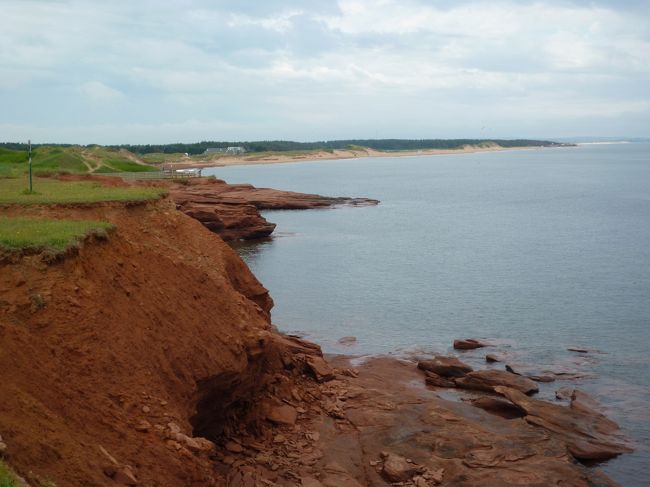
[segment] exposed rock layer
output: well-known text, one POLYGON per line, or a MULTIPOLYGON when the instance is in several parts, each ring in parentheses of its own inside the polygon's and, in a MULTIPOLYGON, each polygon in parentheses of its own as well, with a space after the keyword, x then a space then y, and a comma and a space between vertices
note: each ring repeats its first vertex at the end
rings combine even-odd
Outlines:
POLYGON ((170 183, 170 194, 180 210, 198 220, 212 231, 219 234, 224 240, 253 239, 265 237, 271 234, 275 228, 275 224, 269 222, 260 214, 258 210, 294 210, 328 208, 344 205, 359 206, 376 205, 379 201, 363 198, 330 197, 264 188, 257 188, 248 184, 230 184, 218 179, 200 179, 187 181, 183 184, 170 183))
MULTIPOLYGON (((270 324, 271 298, 238 257, 223 241, 174 209, 170 201, 127 207, 111 204, 85 208, 9 209, 8 213, 111 221, 118 227, 108 241, 83 245, 77 254, 48 265, 37 254, 0 264, 0 431, 12 464, 29 479, 48 478, 60 485, 256 486, 387 486, 386 478, 405 478, 405 486, 593 485, 594 472, 574 463, 566 448, 575 440, 548 433, 528 419, 536 414, 518 395, 507 396, 515 410, 525 410, 527 421, 502 419, 469 404, 452 403, 413 385, 420 374, 414 365, 386 359, 372 360, 356 371, 341 357, 332 365, 323 358, 318 345, 278 334, 270 324)), ((594 405, 580 398, 572 408, 583 412, 594 405)), ((603 476, 599 485, 613 485, 603 476)))
POLYGON ((173 445, 156 440, 156 427, 174 421, 190 437, 201 420, 196 406, 209 397, 219 397, 219 413, 205 430, 222 431, 230 429, 233 408, 244 410, 264 384, 267 353, 259 353, 261 335, 269 332, 272 301, 265 289, 230 247, 191 219, 176 211, 170 200, 126 208, 122 205, 99 205, 90 208, 6 209, 6 214, 108 220, 117 226, 107 242, 83 246, 77 255, 49 266, 37 254, 0 265, 0 429, 13 465, 23 474, 31 471, 60 485, 104 486, 108 480, 104 468, 116 475, 128 466, 142 485, 210 485, 213 467, 205 455, 180 456, 173 445), (116 460, 116 468, 106 465, 100 446, 116 460), (144 420, 153 427, 144 433, 144 420))
POLYGON ((563 439, 574 457, 581 460, 604 460, 631 451, 629 446, 623 438, 617 424, 607 418, 597 410, 598 406, 590 397, 579 391, 574 391, 571 400, 570 407, 565 407, 545 401, 531 399, 518 391, 505 387, 497 387, 496 391, 507 399, 526 414, 525 419, 531 424, 542 427, 563 439))

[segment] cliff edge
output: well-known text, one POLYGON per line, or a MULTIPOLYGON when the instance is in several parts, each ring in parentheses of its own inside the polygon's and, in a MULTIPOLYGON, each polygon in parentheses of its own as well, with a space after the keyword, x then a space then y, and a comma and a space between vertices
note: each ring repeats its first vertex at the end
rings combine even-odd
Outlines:
POLYGON ((599 419, 600 451, 606 447, 610 456, 630 450, 608 440, 618 429, 582 400, 580 411, 543 404, 506 387, 494 387, 511 402, 496 401, 492 393, 476 392, 494 406, 515 413, 504 418, 468 403, 444 400, 437 389, 455 385, 427 371, 426 379, 435 389, 427 389, 415 364, 388 358, 372 360, 354 370, 343 356, 328 364, 317 345, 277 332, 270 321, 271 297, 233 250, 200 223, 178 211, 174 202, 166 199, 154 202, 116 203, 58 207, 10 207, 3 210, 7 215, 108 221, 115 226, 106 240, 86 240, 78 249, 54 261, 39 253, 0 258, 0 445, 0 454, 32 486, 233 486, 351 487, 397 485, 416 487, 443 485, 458 486, 527 485, 616 486, 602 473, 576 463, 575 458, 589 458, 592 418, 599 419), (567 437, 566 429, 547 426, 573 424, 579 417, 585 428, 567 437))

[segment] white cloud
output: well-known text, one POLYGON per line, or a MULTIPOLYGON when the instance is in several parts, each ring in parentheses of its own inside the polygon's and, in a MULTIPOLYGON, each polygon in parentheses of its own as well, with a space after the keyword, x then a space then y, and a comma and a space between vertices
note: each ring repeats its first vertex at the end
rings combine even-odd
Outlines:
POLYGON ((101 126, 113 141, 125 136, 183 133, 192 141, 191 129, 204 133, 195 122, 225 124, 229 138, 251 139, 254 134, 299 138, 320 131, 316 138, 328 138, 348 123, 357 136, 375 136, 374 126, 393 127, 396 133, 421 127, 427 135, 466 136, 483 116, 513 135, 543 135, 544 127, 555 131, 558 122, 594 117, 592 125, 604 134, 612 117, 629 117, 631 135, 649 133, 650 25, 639 12, 617 7, 617 3, 556 1, 520 2, 501 0, 488 1, 340 0, 336 9, 331 2, 279 1, 259 5, 198 0, 155 2, 57 0, 53 1, 3 0, 0 42, 0 124, 36 124, 24 107, 53 107, 38 117, 51 123, 53 134, 62 127, 90 136, 83 126, 101 126), (116 121, 120 116, 145 126, 159 123, 162 131, 130 130, 116 121), (537 134, 519 134, 522 119, 536 120, 537 134), (101 104, 121 110, 91 110, 101 104), (453 126, 458 133, 446 133, 453 126))
POLYGON ((104 103, 105 102, 113 102, 124 97, 123 93, 99 81, 91 81, 83 83, 80 87, 80 92, 91 101, 104 103))

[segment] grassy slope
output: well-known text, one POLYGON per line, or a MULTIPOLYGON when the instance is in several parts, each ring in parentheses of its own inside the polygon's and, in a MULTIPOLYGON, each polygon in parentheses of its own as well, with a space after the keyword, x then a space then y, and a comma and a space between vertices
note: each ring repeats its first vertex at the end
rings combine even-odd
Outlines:
POLYGON ((20 485, 5 463, 0 460, 0 487, 20 487, 20 485))
POLYGON ((184 157, 184 153, 149 153, 141 156, 143 161, 149 164, 160 164, 170 162, 176 162, 181 161, 184 157))
MULTIPOLYGON (((83 148, 77 146, 67 147, 56 147, 42 146, 35 149, 32 154, 33 172, 36 176, 45 176, 57 174, 78 174, 90 172, 99 172, 103 173, 156 171, 157 168, 136 162, 138 158, 128 152, 96 146, 83 148)), ((18 177, 27 173, 28 169, 28 156, 26 151, 16 151, 0 148, 0 177, 18 177)))
POLYGON ((62 250, 76 243, 91 232, 106 231, 113 226, 107 222, 76 220, 51 220, 41 219, 0 217, 0 246, 12 249, 33 248, 51 248, 62 250))
POLYGON ((44 178, 36 178, 33 185, 34 193, 30 194, 26 193, 27 182, 24 178, 18 179, 6 179, 0 179, 0 204, 18 204, 25 205, 36 204, 89 203, 107 201, 136 201, 160 198, 164 192, 162 188, 142 187, 106 187, 94 182, 65 182, 54 179, 44 178))

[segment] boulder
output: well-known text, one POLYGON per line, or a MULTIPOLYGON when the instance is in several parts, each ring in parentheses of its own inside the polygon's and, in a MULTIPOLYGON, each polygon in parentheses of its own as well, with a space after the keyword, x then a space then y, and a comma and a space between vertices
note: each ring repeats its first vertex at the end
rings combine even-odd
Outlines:
POLYGON ((273 408, 268 414, 266 418, 270 421, 276 424, 283 425, 292 425, 296 423, 297 417, 297 412, 295 408, 289 405, 284 405, 273 408))
POLYGON ((538 392, 539 388, 535 382, 528 378, 516 375, 505 371, 495 370, 482 370, 469 373, 463 377, 455 379, 456 386, 460 388, 479 390, 490 392, 495 392, 495 387, 500 386, 511 388, 526 394, 532 394, 538 392))
POLYGON ((241 453, 245 450, 244 449, 241 444, 238 443, 233 441, 227 441, 224 446, 226 450, 232 453, 241 453))
POLYGON ((340 345, 349 346, 356 344, 357 340, 357 338, 353 336, 344 336, 339 339, 338 342, 340 345))
POLYGON ((506 371, 518 375, 527 377, 535 381, 539 382, 543 382, 547 383, 555 381, 555 375, 550 371, 541 371, 529 366, 516 364, 506 364, 505 367, 506 371))
POLYGON ((470 339, 460 339, 454 340, 453 345, 454 349, 463 350, 468 350, 480 348, 484 347, 487 345, 477 340, 469 338, 470 339))
POLYGON ((616 423, 612 421, 596 410, 597 404, 591 397, 584 393, 575 390, 569 407, 531 398, 512 388, 497 386, 494 390, 522 410, 526 414, 525 419, 528 423, 545 429, 565 442, 570 453, 578 460, 605 460, 619 455, 626 452, 632 451, 616 423))
POLYGON ((136 431, 145 433, 149 431, 151 429, 151 425, 148 421, 144 420, 141 420, 136 424, 134 428, 136 431))
POLYGON ((443 377, 461 377, 473 370, 470 366, 466 365, 455 357, 447 356, 436 356, 432 359, 428 360, 422 360, 418 362, 418 368, 422 370, 432 372, 443 377))
POLYGON ((309 372, 313 375, 317 382, 326 382, 336 378, 333 369, 329 365, 323 358, 319 356, 312 355, 306 357, 305 362, 306 367, 309 372))
POLYGON ((555 392, 555 395, 556 399, 561 400, 570 400, 572 397, 574 392, 574 388, 568 386, 564 386, 559 389, 555 392))
POLYGON ((485 358, 487 363, 501 362, 502 360, 500 357, 494 354, 487 354, 485 358))
POLYGON ((382 473, 387 480, 391 482, 403 482, 411 479, 418 471, 417 467, 411 463, 407 462, 405 458, 398 455, 389 453, 385 458, 382 469, 382 473))

